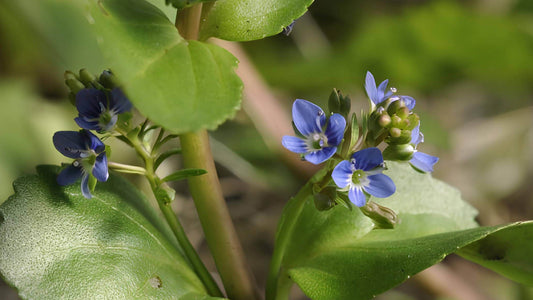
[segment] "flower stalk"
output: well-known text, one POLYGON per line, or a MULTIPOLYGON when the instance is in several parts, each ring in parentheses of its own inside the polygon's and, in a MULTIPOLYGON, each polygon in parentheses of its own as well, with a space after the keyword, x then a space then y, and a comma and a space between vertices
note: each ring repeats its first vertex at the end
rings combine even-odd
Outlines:
POLYGON ((145 176, 148 180, 153 193, 156 198, 159 207, 164 217, 185 253, 186 257, 200 279, 204 284, 208 292, 212 296, 223 297, 222 293, 203 263, 187 237, 183 228, 176 215, 171 208, 169 199, 159 192, 164 182, 156 175, 154 166, 155 162, 151 152, 146 149, 137 135, 130 136, 127 132, 117 129, 122 136, 127 139, 129 144, 134 148, 136 152, 143 160, 145 164, 145 176))
MULTIPOLYGON (((255 286, 252 274, 245 260, 244 253, 227 207, 222 193, 209 143, 208 134, 206 130, 179 135, 185 168, 194 168, 207 170, 207 174, 193 177, 188 179, 190 189, 205 235, 208 244, 227 293, 228 298, 238 300, 249 300, 258 299, 259 295, 255 286)), ((197 40, 202 9, 202 3, 177 11, 176 26, 182 36, 189 40, 197 40)))

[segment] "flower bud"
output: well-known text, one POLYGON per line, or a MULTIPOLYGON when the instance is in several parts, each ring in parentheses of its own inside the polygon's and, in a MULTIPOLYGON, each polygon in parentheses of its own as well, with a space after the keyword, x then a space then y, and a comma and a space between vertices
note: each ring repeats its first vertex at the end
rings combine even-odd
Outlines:
MULTIPOLYGON (((399 108, 396 112, 396 115, 400 117, 402 119, 404 119, 408 117, 410 112, 408 108, 404 106, 404 107, 399 108)), ((401 101, 400 99, 399 101, 401 101)), ((396 102, 398 102, 397 100, 396 102)))
POLYGON ((67 74, 65 74, 65 83, 69 88, 71 92, 75 95, 76 93, 82 89, 86 88, 85 87, 82 82, 78 81, 76 78, 68 76, 70 77, 67 78, 67 74))
POLYGON ((389 145, 383 152, 383 156, 385 160, 390 160, 409 161, 412 157, 415 151, 414 147, 412 145, 408 144, 389 144, 389 145))
POLYGON ((399 116, 395 115, 394 114, 391 118, 391 123, 392 125, 390 126, 395 127, 400 127, 401 125, 402 120, 399 116))
POLYGON ((379 125, 384 128, 388 126, 391 122, 392 121, 390 116, 388 114, 384 113, 379 117, 378 122, 379 125))
POLYGON ((412 131, 415 127, 416 128, 420 121, 420 120, 419 116, 415 113, 413 113, 409 115, 409 116, 406 120, 410 121, 408 122, 410 123, 404 128, 412 131))
MULTIPOLYGON (((397 128, 390 129, 392 130, 395 129, 401 132, 400 133, 399 135, 392 135, 391 133, 387 141, 390 144, 395 144, 399 145, 402 144, 406 144, 410 142, 411 138, 411 131, 409 130, 401 130, 397 128)), ((395 134, 397 134, 397 131, 395 131, 395 134)))
POLYGON ((112 89, 120 85, 117 82, 116 78, 112 73, 112 72, 108 70, 104 70, 101 75, 100 75, 98 80, 101 85, 108 89, 112 89))
POLYGON ((81 82, 87 87, 92 86, 92 85, 95 80, 95 77, 86 69, 84 68, 79 71, 79 77, 81 82))
POLYGON ((390 137, 395 138, 397 138, 401 136, 402 131, 398 128, 391 128, 389 131, 389 133, 390 137))
POLYGON ((372 219, 373 222, 376 226, 376 228, 385 229, 391 229, 395 227, 395 225, 399 223, 399 219, 395 212, 391 209, 380 205, 372 201, 368 201, 365 206, 360 208, 363 213, 368 217, 372 219))
POLYGON ((333 89, 332 93, 330 94, 328 102, 328 106, 330 113, 338 113, 342 115, 346 118, 347 118, 351 108, 351 99, 347 96, 343 96, 341 92, 337 89, 333 89))
POLYGON ((389 115, 393 115, 397 113, 397 111, 405 107, 405 103, 403 100, 399 99, 398 100, 392 101, 389 105, 387 109, 387 111, 389 115))

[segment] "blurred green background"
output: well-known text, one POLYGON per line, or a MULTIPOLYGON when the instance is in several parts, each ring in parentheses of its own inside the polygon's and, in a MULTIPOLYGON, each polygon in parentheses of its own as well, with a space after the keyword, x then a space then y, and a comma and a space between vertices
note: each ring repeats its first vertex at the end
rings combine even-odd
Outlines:
MULTIPOLYGON (((269 92, 288 116, 293 99, 302 98, 324 105, 333 87, 352 97, 355 112, 367 105, 363 84, 365 72, 369 69, 379 82, 386 79, 403 94, 416 98, 426 142, 421 146, 423 151, 440 156, 434 175, 460 189, 464 198, 480 211, 479 221, 483 226, 533 218, 533 61, 533 0, 426 1, 422 0, 391 0, 369 1, 316 0, 306 15, 297 21, 290 36, 281 35, 241 44, 257 71, 271 88, 269 92)), ((40 3, 0 1, 0 166, 0 203, 12 194, 11 181, 23 174, 32 173, 36 164, 57 164, 67 161, 53 148, 52 135, 57 130, 78 130, 73 120, 77 112, 67 99, 67 90, 63 82, 63 73, 67 68, 76 71, 83 66, 98 74, 105 67, 95 41, 88 39, 86 20, 75 18, 63 0, 40 3)), ((245 112, 240 112, 235 119, 224 124, 213 135, 213 145, 224 191, 258 281, 263 284, 272 247, 275 226, 283 205, 309 174, 284 162, 280 150, 269 147, 265 133, 256 129, 262 126, 245 112)), ((437 274, 452 274, 455 280, 463 281, 479 299, 532 299, 533 291, 453 256, 447 259, 437 274)), ((175 185, 179 195, 174 207, 181 215, 194 243, 209 262, 207 249, 184 182, 175 185)), ((429 299, 453 297, 428 283, 422 274, 420 279, 409 281, 393 291, 381 295, 379 299, 429 299)), ((133 154, 117 144, 113 152, 120 162, 135 162, 133 154)), ((168 163, 167 171, 180 166, 179 159, 168 163)), ((16 296, 7 287, 1 285, 1 294, 16 296)), ((161 6, 164 0, 151 2, 161 6)), ((142 187, 142 180, 132 177, 142 187)), ((296 290, 295 298, 302 297, 296 290)))

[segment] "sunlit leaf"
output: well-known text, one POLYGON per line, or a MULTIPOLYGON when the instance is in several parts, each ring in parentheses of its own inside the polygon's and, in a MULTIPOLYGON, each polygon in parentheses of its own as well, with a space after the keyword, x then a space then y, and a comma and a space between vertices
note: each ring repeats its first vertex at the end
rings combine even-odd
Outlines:
POLYGON ((142 0, 127 1, 123 0, 109 0, 105 1, 91 1, 90 12, 101 48, 111 68, 124 83, 127 94, 138 109, 152 120, 177 133, 188 132, 204 128, 212 129, 233 115, 240 104, 242 83, 234 71, 238 61, 228 52, 218 46, 194 41, 187 41, 182 38, 175 27, 159 9, 142 0))
POLYGON ((478 227, 474 220, 476 211, 462 200, 458 191, 426 174, 416 172, 407 164, 389 162, 387 174, 393 179, 398 190, 392 197, 376 201, 396 211, 401 221, 395 229, 374 229, 374 224, 357 209, 349 210, 341 206, 322 212, 317 211, 311 200, 307 201, 296 225, 283 259, 280 282, 292 280, 312 299, 368 299, 395 286, 417 273, 439 262, 447 255, 467 246, 462 253, 467 258, 482 260, 483 264, 522 282, 530 283, 533 278, 533 258, 527 254, 533 252, 533 242, 515 242, 520 235, 533 234, 533 223, 518 224, 496 227, 478 227), (495 262, 483 255, 488 248, 482 245, 496 245, 495 249, 502 249, 496 255, 499 259, 495 262), (494 241, 494 236, 501 236, 498 240, 494 241), (513 232, 512 237, 508 237, 508 232, 513 232))
POLYGON ((0 207, 0 272, 7 282, 17 288, 21 297, 35 299, 86 299, 90 298, 113 299, 117 298, 128 299, 180 299, 195 296, 199 298, 207 295, 203 285, 186 262, 168 228, 160 220, 145 198, 130 184, 122 178, 112 175, 107 182, 97 184, 93 199, 85 199, 81 193, 79 183, 63 188, 54 181, 59 168, 51 166, 38 167, 38 175, 31 175, 20 178, 14 184, 15 194, 0 207))
POLYGON ((306 12, 307 8, 314 0, 218 0, 211 4, 204 4, 204 9, 200 34, 202 39, 206 39, 209 37, 215 37, 227 40, 238 41, 246 41, 259 39, 279 33, 295 20, 306 12))

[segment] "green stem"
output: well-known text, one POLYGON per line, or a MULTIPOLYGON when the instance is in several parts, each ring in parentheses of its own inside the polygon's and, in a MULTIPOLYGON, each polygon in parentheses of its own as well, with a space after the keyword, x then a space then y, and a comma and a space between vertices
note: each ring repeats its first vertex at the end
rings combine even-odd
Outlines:
POLYGON ((207 174, 188 178, 189 185, 208 244, 213 256, 229 298, 237 300, 250 300, 259 298, 254 285, 251 273, 245 261, 243 252, 225 202, 217 175, 209 143, 208 135, 206 129, 198 132, 180 135, 183 159, 186 168, 197 168, 206 170, 207 174))
POLYGON ((145 175, 146 173, 146 169, 141 167, 124 164, 113 162, 108 162, 108 166, 109 168, 118 172, 134 174, 145 175))
POLYGON ((287 281, 282 279, 281 265, 287 246, 291 239, 292 233, 297 222, 300 214, 303 209, 307 199, 312 195, 312 186, 315 181, 312 178, 298 193, 295 197, 292 198, 285 208, 277 230, 276 242, 267 279, 266 294, 266 300, 283 299, 288 299, 288 294, 287 290, 290 289, 291 284, 287 284, 287 281), (283 287, 277 285, 279 281, 284 282, 283 287))
MULTIPOLYGON (((187 237, 183 228, 176 215, 173 211, 169 203, 159 197, 157 191, 162 182, 155 173, 154 164, 154 159, 148 151, 143 147, 141 142, 138 137, 133 138, 127 138, 137 153, 143 160, 145 164, 145 175, 150 184, 153 193, 157 200, 158 205, 166 220, 184 252, 187 259, 204 285, 211 296, 224 297, 218 286, 208 271, 187 237)), ((125 132, 118 130, 124 137, 127 137, 127 132, 125 132)))
MULTIPOLYGON (((238 238, 222 193, 209 143, 208 135, 206 130, 202 130, 196 133, 187 133, 180 136, 183 159, 186 168, 195 168, 207 170, 207 174, 193 177, 188 180, 191 193, 209 246, 229 298, 236 300, 251 300, 259 298, 253 281, 253 277, 245 260, 243 251, 238 238)), ((182 36, 188 40, 198 40, 199 32, 199 27, 202 11, 202 2, 191 7, 178 11, 175 25, 182 36)))

